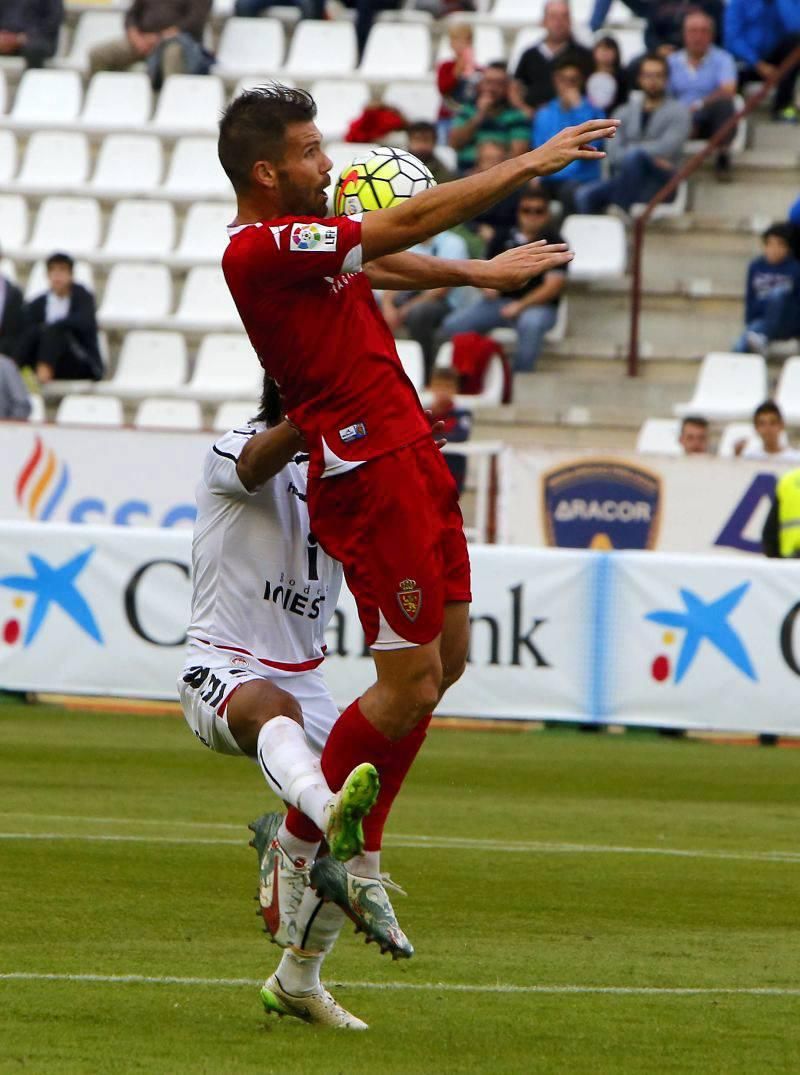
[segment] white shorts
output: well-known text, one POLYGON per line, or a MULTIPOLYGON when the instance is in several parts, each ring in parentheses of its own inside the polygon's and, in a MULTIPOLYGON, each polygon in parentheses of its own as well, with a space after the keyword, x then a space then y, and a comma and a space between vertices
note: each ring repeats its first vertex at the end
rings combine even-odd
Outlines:
POLYGON ((244 683, 255 680, 271 682, 294 697, 302 708, 305 734, 313 751, 320 755, 339 713, 325 681, 321 667, 297 674, 276 671, 259 664, 253 659, 209 647, 191 648, 177 684, 180 700, 187 723, 199 740, 211 749, 222 753, 244 755, 228 727, 226 712, 229 700, 236 688, 244 683))

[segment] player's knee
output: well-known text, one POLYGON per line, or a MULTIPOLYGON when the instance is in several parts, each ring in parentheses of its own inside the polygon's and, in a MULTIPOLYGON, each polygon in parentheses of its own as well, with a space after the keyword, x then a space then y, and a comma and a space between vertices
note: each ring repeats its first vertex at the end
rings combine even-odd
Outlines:
POLYGON ((440 697, 461 678, 466 669, 467 662, 466 657, 466 652, 444 665, 441 683, 440 693, 440 697))

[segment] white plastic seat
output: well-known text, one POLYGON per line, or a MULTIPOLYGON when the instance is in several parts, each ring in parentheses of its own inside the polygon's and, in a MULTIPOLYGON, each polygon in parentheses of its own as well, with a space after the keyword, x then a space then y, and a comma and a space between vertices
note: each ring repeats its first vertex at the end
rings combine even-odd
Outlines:
MULTIPOLYGON (((49 284, 47 273, 46 263, 43 259, 35 262, 31 267, 24 291, 25 301, 30 301, 49 289, 49 284)), ((93 294, 95 289, 94 274, 91 264, 82 258, 74 262, 73 273, 74 281, 85 287, 93 294)))
POLYGON ((38 131, 32 134, 28 142, 19 175, 14 185, 27 191, 66 190, 81 191, 84 187, 88 176, 90 154, 88 140, 84 134, 74 132, 38 131))
POLYGON ((285 34, 283 26, 277 19, 268 17, 255 19, 232 17, 225 21, 216 52, 217 60, 213 73, 226 78, 236 78, 249 73, 268 73, 280 71, 285 54, 285 34))
POLYGON ((171 393, 186 381, 188 366, 185 338, 180 333, 142 330, 132 330, 125 335, 114 375, 110 380, 98 383, 95 391, 125 398, 143 398, 154 392, 171 393))
POLYGON ((533 24, 540 25, 546 0, 496 0, 491 13, 492 22, 506 26, 525 26, 533 24))
POLYGON ((383 100, 400 111, 407 121, 411 123, 423 120, 434 123, 437 119, 441 102, 441 97, 435 84, 431 81, 419 82, 400 82, 390 82, 383 95, 383 100))
POLYGON ((155 191, 160 184, 164 168, 162 144, 157 136, 132 134, 112 134, 104 138, 99 152, 95 170, 90 183, 92 194, 118 197, 155 191))
POLYGON ((89 84, 83 109, 79 121, 82 127, 91 130, 116 130, 125 129, 140 130, 147 125, 151 117, 153 96, 149 78, 144 72, 99 72, 92 77, 89 84))
POLYGON ((80 15, 69 51, 63 58, 56 60, 55 66, 68 68, 87 73, 89 66, 89 54, 95 46, 125 37, 124 13, 120 11, 87 11, 80 15))
POLYGON ((417 79, 429 77, 432 65, 430 32, 427 26, 416 24, 379 23, 374 25, 369 35, 358 72, 362 77, 383 83, 389 80, 404 78, 417 79))
POLYGON ((702 361, 691 401, 674 405, 673 413, 682 417, 688 414, 697 414, 710 419, 723 420, 733 420, 749 418, 757 406, 767 398, 768 386, 766 363, 763 356, 713 352, 706 355, 702 361))
POLYGON ((224 89, 222 80, 212 75, 172 75, 167 78, 161 91, 152 124, 154 130, 160 132, 215 132, 224 103, 224 89))
POLYGON ((99 396, 91 394, 67 395, 63 397, 56 411, 55 422, 62 425, 80 425, 110 427, 120 427, 123 423, 123 409, 121 400, 111 396, 99 396))
POLYGON ((176 143, 164 185, 163 193, 171 197, 196 198, 221 197, 232 198, 232 189, 230 183, 219 162, 216 140, 212 138, 182 137, 176 143))
POLYGON ((636 444, 636 453, 649 454, 658 454, 676 456, 683 454, 678 440, 681 424, 680 419, 647 418, 640 428, 636 444))
POLYGON ((99 244, 101 221, 100 207, 95 199, 51 196, 42 201, 34 226, 29 253, 46 255, 55 250, 65 250, 73 256, 91 254, 96 250, 99 244))
POLYGON ((252 401, 228 401, 220 404, 216 411, 212 425, 213 431, 218 432, 236 428, 242 428, 257 412, 257 405, 252 401))
POLYGON ((362 113, 370 98, 369 86, 363 81, 348 80, 318 80, 311 86, 310 92, 317 106, 317 115, 315 121, 324 139, 342 139, 345 135, 350 123, 362 113))
POLYGON ((16 264, 9 258, 3 256, 0 260, 0 274, 12 283, 18 283, 18 274, 16 264))
POLYGON ((203 428, 202 408, 199 402, 193 399, 172 399, 150 398, 144 400, 139 406, 133 424, 137 429, 170 429, 199 430, 203 428))
POLYGON ((6 130, 0 130, 0 184, 7 184, 11 182, 17 171, 18 163, 18 151, 17 142, 13 132, 6 130))
POLYGON ((354 75, 357 64, 357 48, 354 24, 345 20, 338 21, 312 20, 304 19, 298 25, 293 35, 285 68, 288 76, 298 78, 345 77, 354 75))
POLYGON ((172 308, 172 282, 170 272, 164 265, 140 263, 122 263, 113 266, 107 280, 102 303, 98 311, 98 320, 106 327, 144 325, 165 320, 172 308))
POLYGON ((41 394, 35 392, 29 395, 31 409, 27 419, 29 423, 40 424, 46 420, 46 412, 44 399, 41 394))
POLYGON ((775 395, 775 401, 779 407, 787 424, 792 425, 800 425, 800 356, 795 355, 787 359, 782 367, 775 395))
POLYGON ((418 393, 422 391, 425 383, 425 375, 424 360, 421 345, 415 340, 396 340, 395 344, 404 371, 411 381, 418 393))
MULTIPOLYGON (((679 184, 672 202, 662 202, 655 209, 651 218, 654 221, 661 219, 671 219, 683 215, 686 211, 688 203, 688 182, 683 182, 679 184)), ((630 212, 633 217, 640 215, 646 207, 645 203, 635 203, 631 208, 630 212)))
POLYGON ((8 87, 5 69, 0 68, 0 113, 5 113, 8 105, 8 87))
POLYGON ((562 291, 561 299, 558 305, 557 316, 554 326, 545 335, 545 341, 552 343, 563 341, 566 336, 568 325, 568 299, 562 291))
MULTIPOLYGON (((490 360, 485 372, 482 392, 475 394, 457 394, 456 399, 456 405, 475 410, 490 406, 497 406, 501 404, 505 385, 505 376, 503 360, 495 354, 490 360)), ((452 367, 453 345, 451 341, 447 341, 440 346, 435 359, 435 367, 452 367)), ((423 393, 423 404, 427 405, 426 397, 423 393)), ((498 330, 504 332, 513 332, 513 330, 498 330)), ((492 333, 493 339, 496 333, 492 333)))
POLYGON ((187 213, 179 245, 175 256, 180 262, 189 264, 207 261, 212 261, 218 264, 228 244, 227 226, 235 215, 235 208, 231 205, 223 202, 201 203, 192 204, 187 213))
POLYGON ((4 251, 15 250, 19 251, 25 244, 29 229, 29 214, 26 200, 21 194, 0 194, 0 237, 2 237, 2 246, 4 251))
MULTIPOLYGON (((499 26, 488 24, 478 24, 472 26, 473 34, 473 48, 476 60, 479 65, 486 65, 492 62, 505 60, 506 54, 506 47, 502 31, 499 26)), ((436 57, 437 64, 454 58, 447 33, 444 33, 440 39, 436 57)), ((458 22, 458 15, 452 21, 458 22)))
POLYGON ((752 422, 737 421, 729 423, 723 428, 720 438, 717 453, 720 458, 736 458, 736 448, 741 442, 745 441, 745 448, 754 447, 760 447, 761 443, 755 432, 752 422))
POLYGON ((263 385, 263 371, 246 336, 220 333, 213 333, 204 337, 199 348, 192 377, 187 385, 177 391, 179 395, 200 400, 210 400, 251 399, 251 414, 258 410, 258 403, 263 385))
POLYGON ((117 201, 112 212, 106 239, 101 251, 103 256, 110 259, 157 259, 170 253, 175 245, 175 213, 171 202, 131 200, 117 201))
POLYGON ((626 264, 626 237, 624 225, 618 218, 602 215, 571 215, 564 220, 561 230, 563 237, 575 255, 569 266, 569 278, 576 280, 594 280, 620 278, 624 276, 626 264))
MULTIPOLYGON (((262 74, 251 74, 239 79, 231 95, 231 100, 238 96, 244 92, 264 85, 269 82, 269 78, 262 74)), ((287 77, 281 73, 280 78, 281 84, 290 88, 294 88, 295 84, 294 80, 287 77)))
POLYGON ((12 125, 37 129, 76 124, 80 111, 82 100, 82 86, 80 76, 74 71, 50 69, 33 69, 25 71, 19 84, 9 120, 12 125))
POLYGON ((175 325, 197 331, 214 328, 242 328, 238 312, 226 284, 221 269, 217 267, 200 266, 189 269, 174 320, 175 325))

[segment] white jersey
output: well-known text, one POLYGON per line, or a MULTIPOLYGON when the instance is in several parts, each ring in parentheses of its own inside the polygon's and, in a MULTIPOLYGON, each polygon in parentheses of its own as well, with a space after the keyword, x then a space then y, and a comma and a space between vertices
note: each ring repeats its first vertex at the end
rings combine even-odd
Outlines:
POLYGON ((264 666, 290 673, 301 673, 317 666, 324 658, 326 625, 336 609, 342 576, 341 565, 326 555, 310 533, 306 497, 307 456, 299 456, 254 493, 247 492, 237 475, 236 462, 251 437, 267 428, 264 423, 253 422, 222 435, 205 457, 202 477, 196 491, 197 513, 192 546, 193 591, 191 621, 188 633, 190 646, 207 645, 256 658, 264 666))

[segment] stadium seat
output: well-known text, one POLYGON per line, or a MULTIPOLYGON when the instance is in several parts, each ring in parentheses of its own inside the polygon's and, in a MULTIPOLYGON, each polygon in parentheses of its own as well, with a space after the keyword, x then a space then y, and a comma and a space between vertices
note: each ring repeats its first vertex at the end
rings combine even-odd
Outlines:
POLYGON ((545 0, 496 0, 491 16, 493 22, 503 26, 514 27, 537 25, 541 24, 545 0))
POLYGON ((678 441, 681 423, 679 419, 648 418, 644 422, 639 431, 636 444, 636 451, 643 454, 682 455, 682 449, 678 441))
POLYGON ((9 123, 14 126, 37 129, 76 124, 79 116, 82 100, 82 86, 79 74, 73 71, 49 69, 30 69, 24 73, 18 87, 9 123))
POLYGON ((158 260, 172 251, 175 244, 175 212, 171 203, 166 201, 123 200, 115 203, 110 219, 107 237, 100 253, 104 259, 114 261, 119 259, 128 260, 136 259, 158 260))
POLYGON ((563 237, 575 255, 569 266, 569 279, 574 280, 593 280, 622 278, 625 273, 627 247, 625 229, 621 220, 612 216, 598 215, 572 215, 566 218, 561 229, 563 237))
POLYGON ((214 138, 182 137, 176 142, 162 193, 172 198, 184 198, 194 200, 204 198, 223 197, 230 199, 232 195, 230 183, 221 166, 217 154, 217 144, 214 138))
POLYGON ((89 130, 98 131, 127 129, 142 130, 149 122, 152 111, 152 91, 149 77, 141 72, 99 72, 93 76, 89 84, 83 109, 79 119, 80 127, 89 130))
MULTIPOLYGON (((460 394, 456 396, 456 405, 474 410, 489 406, 499 406, 502 402, 505 380, 504 368, 502 359, 495 355, 490 361, 485 373, 482 393, 476 394, 460 394)), ((452 367, 453 345, 451 341, 447 341, 440 346, 435 359, 435 367, 452 367)), ((423 403, 427 406, 427 401, 423 392, 423 403)), ((512 330, 499 330, 507 332, 512 330)))
POLYGON ((176 313, 173 320, 176 327, 181 327, 189 331, 199 331, 211 329, 242 329, 239 315, 219 267, 200 266, 189 269, 176 313))
POLYGON ((216 52, 217 60, 213 70, 216 75, 229 79, 236 79, 248 73, 264 74, 275 73, 281 71, 285 50, 285 34, 283 26, 277 19, 268 17, 256 19, 231 17, 225 21, 216 52))
POLYGON ((6 111, 8 103, 8 89, 6 73, 1 67, 0 69, 0 114, 4 114, 6 111))
POLYGON ((434 123, 436 122, 441 104, 441 97, 435 84, 429 82, 406 82, 401 81, 388 83, 383 96, 384 102, 399 110, 409 123, 423 120, 434 123))
POLYGON ((775 394, 775 401, 779 407, 787 424, 794 426, 800 425, 800 356, 795 355, 787 359, 782 367, 775 394))
POLYGON ((632 61, 646 52, 643 28, 639 27, 614 28, 612 35, 618 43, 623 67, 627 67, 632 61))
POLYGON ((263 384, 263 372, 246 335, 213 333, 203 337, 197 356, 193 374, 188 384, 177 390, 177 395, 200 400, 224 401, 232 399, 251 399, 251 409, 257 409, 257 402, 260 398, 263 384))
POLYGON ((159 186, 164 171, 163 151, 160 139, 151 135, 127 134, 113 134, 105 137, 100 148, 94 174, 90 183, 91 192, 97 196, 121 197, 154 192, 159 186))
POLYGON ((717 453, 720 458, 734 458, 736 454, 736 447, 744 440, 746 448, 758 448, 761 444, 760 439, 756 434, 752 422, 737 421, 729 423, 723 428, 720 438, 717 453))
POLYGON ((33 133, 28 141, 19 175, 13 185, 25 191, 82 191, 88 178, 90 154, 88 140, 84 134, 74 132, 38 131, 33 133))
POLYGON ((749 418, 757 406, 767 398, 768 386, 766 362, 762 356, 712 352, 703 358, 691 401, 674 405, 673 413, 681 417, 690 414, 697 414, 715 420, 732 420, 749 418))
POLYGON ((45 403, 41 394, 34 392, 30 396, 31 409, 27 419, 29 423, 39 424, 46 421, 46 416, 45 403))
POLYGON ((398 354, 404 371, 419 394, 424 387, 425 383, 425 375, 424 360, 421 345, 415 340, 396 340, 395 342, 398 354))
MULTIPOLYGON (((26 302, 31 300, 49 289, 49 283, 47 275, 46 263, 43 259, 37 261, 32 265, 25 286, 24 295, 26 302)), ((95 289, 94 274, 91 264, 86 260, 80 259, 74 262, 73 276, 76 282, 82 285, 93 293, 95 289)))
POLYGON ((89 53, 96 45, 118 39, 123 39, 125 35, 123 11, 87 11, 80 15, 68 53, 63 57, 55 59, 54 66, 68 68, 84 73, 89 71, 89 53))
MULTIPOLYGON (((688 182, 680 183, 671 202, 660 203, 655 209, 651 218, 654 221, 661 219, 671 219, 681 216, 686 212, 688 203, 688 182)), ((635 203, 631 208, 630 212, 633 217, 640 216, 646 207, 646 203, 635 203)))
POLYGON ((102 394, 110 394, 125 398, 144 398, 153 392, 170 393, 186 382, 188 366, 185 338, 180 333, 139 330, 132 330, 125 335, 114 375, 111 379, 97 384, 96 391, 102 394))
POLYGON ((28 257, 49 255, 53 250, 64 250, 75 256, 93 253, 99 245, 101 222, 100 206, 96 200, 89 198, 49 196, 43 200, 39 209, 27 253, 28 257))
POLYGON ((562 342, 566 336, 568 325, 568 298, 564 294, 559 302, 556 322, 552 329, 547 332, 545 336, 545 341, 552 343, 562 342))
POLYGON ((113 266, 108 277, 102 302, 98 311, 98 320, 106 327, 126 327, 141 326, 165 320, 172 308, 172 284, 170 272, 164 265, 152 264, 121 263, 113 266))
MULTIPOLYGON (((249 75, 239 79, 231 95, 231 100, 238 96, 243 92, 263 85, 267 80, 264 75, 249 75)), ((282 85, 292 88, 295 86, 294 80, 287 77, 281 73, 280 77, 280 81, 282 85)))
POLYGON ((12 250, 21 251, 25 243, 29 229, 29 215, 26 199, 20 194, 0 194, 0 237, 2 237, 2 247, 5 252, 12 250))
POLYGON ((357 64, 357 48, 354 25, 349 21, 329 21, 304 19, 298 25, 293 34, 285 69, 289 77, 312 79, 330 77, 346 77, 354 75, 357 64))
POLYGON ((13 283, 18 283, 18 274, 16 264, 9 258, 3 256, 0 260, 0 273, 8 280, 13 283))
POLYGON ((11 131, 0 130, 0 184, 9 184, 17 173, 18 159, 17 139, 11 131))
POLYGON ((205 203, 201 202, 190 206, 184 224, 180 242, 173 260, 188 265, 211 261, 218 265, 229 241, 226 228, 235 215, 235 207, 231 204, 220 202, 205 203))
POLYGON ((113 427, 120 427, 123 423, 123 409, 121 400, 111 396, 98 396, 93 394, 65 395, 56 410, 55 423, 63 425, 79 425, 113 427))
POLYGON ((361 115, 369 100, 370 96, 368 85, 364 81, 344 80, 318 80, 309 88, 317 106, 316 124, 325 140, 336 140, 343 139, 351 122, 361 115))
POLYGON ((429 78, 431 70, 431 47, 430 32, 427 26, 415 24, 399 24, 379 23, 374 25, 369 35, 358 72, 361 77, 382 83, 400 78, 419 79, 429 78))
POLYGON ((199 430, 203 428, 202 408, 199 402, 193 399, 171 399, 151 398, 145 400, 139 405, 133 424, 137 429, 168 429, 199 430))
POLYGON ((224 105, 224 89, 222 80, 212 75, 172 75, 166 79, 160 94, 151 128, 160 133, 216 132, 219 117, 224 105))
POLYGON ((218 405, 211 428, 216 432, 225 431, 235 428, 244 426, 254 415, 257 411, 257 405, 252 401, 228 401, 218 405))
MULTIPOLYGON (((479 65, 485 65, 498 60, 504 60, 506 56, 506 48, 502 31, 498 25, 479 24, 473 26, 473 46, 476 60, 479 65)), ((446 32, 440 39, 436 57, 437 64, 454 57, 446 32)), ((454 23, 459 21, 457 14, 453 19, 454 23)))

